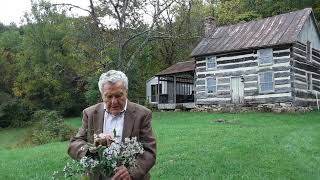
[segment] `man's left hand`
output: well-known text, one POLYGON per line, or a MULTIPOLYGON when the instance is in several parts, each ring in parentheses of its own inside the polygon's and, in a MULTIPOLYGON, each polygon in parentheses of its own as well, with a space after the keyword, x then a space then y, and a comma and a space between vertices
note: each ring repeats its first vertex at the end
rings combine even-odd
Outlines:
POLYGON ((123 166, 117 167, 116 173, 112 178, 112 180, 132 180, 132 179, 129 173, 127 168, 126 167, 122 165, 123 166))

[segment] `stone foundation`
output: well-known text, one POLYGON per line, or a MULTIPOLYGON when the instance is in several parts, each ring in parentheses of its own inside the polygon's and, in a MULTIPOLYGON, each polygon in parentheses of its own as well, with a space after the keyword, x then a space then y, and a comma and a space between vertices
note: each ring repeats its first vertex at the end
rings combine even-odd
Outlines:
POLYGON ((313 110, 313 108, 311 107, 296 107, 294 106, 290 103, 279 103, 275 104, 261 104, 250 106, 244 106, 231 104, 217 105, 196 105, 194 109, 190 110, 193 112, 273 112, 277 113, 286 112, 308 112, 313 110))

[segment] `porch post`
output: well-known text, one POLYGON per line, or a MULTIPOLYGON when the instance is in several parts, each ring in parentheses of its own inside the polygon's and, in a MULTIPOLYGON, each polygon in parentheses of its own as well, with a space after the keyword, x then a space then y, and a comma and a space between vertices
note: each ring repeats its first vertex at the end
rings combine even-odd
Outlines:
POLYGON ((177 95, 176 90, 177 92, 176 87, 176 75, 174 75, 174 88, 173 86, 174 90, 174 102, 176 105, 176 93, 177 95))
POLYGON ((157 90, 156 94, 157 92, 157 97, 156 95, 157 99, 158 104, 160 104, 160 92, 159 94, 160 90, 160 76, 158 76, 157 90))

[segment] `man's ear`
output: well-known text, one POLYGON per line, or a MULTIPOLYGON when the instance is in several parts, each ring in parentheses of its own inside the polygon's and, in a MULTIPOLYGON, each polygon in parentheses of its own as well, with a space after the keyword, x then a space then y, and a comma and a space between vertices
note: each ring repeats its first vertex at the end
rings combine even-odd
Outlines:
POLYGON ((101 97, 100 95, 102 101, 104 101, 104 97, 103 93, 100 93, 101 97))

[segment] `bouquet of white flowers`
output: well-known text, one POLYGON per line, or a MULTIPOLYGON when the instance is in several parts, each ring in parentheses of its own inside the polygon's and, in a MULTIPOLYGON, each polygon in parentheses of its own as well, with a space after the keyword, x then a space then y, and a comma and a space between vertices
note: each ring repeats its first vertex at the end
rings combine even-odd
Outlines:
POLYGON ((136 164, 136 158, 138 154, 142 154, 144 152, 142 144, 138 142, 136 137, 130 138, 125 138, 124 142, 112 142, 109 146, 88 144, 89 146, 90 156, 85 156, 78 161, 74 160, 70 162, 64 167, 63 171, 58 172, 58 171, 54 172, 53 179, 59 179, 62 177, 68 178, 68 177, 88 175, 90 173, 95 173, 100 174, 107 177, 110 177, 115 174, 116 168, 122 165, 129 169, 131 168, 135 168, 136 164))

